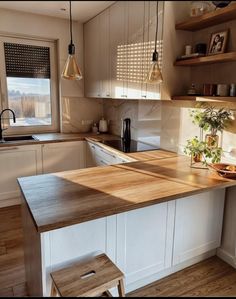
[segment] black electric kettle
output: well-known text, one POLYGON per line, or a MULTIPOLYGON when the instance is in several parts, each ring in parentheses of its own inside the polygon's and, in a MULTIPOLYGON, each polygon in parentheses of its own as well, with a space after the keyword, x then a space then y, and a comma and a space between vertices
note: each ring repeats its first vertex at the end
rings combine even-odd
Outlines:
POLYGON ((123 131, 122 138, 124 143, 129 143, 131 140, 131 129, 130 131, 131 123, 131 119, 129 118, 127 118, 123 120, 123 131))

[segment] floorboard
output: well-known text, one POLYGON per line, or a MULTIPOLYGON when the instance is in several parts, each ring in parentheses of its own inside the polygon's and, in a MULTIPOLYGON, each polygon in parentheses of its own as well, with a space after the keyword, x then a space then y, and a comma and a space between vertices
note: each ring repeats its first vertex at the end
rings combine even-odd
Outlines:
POLYGON ((221 296, 236 296, 236 270, 221 260, 217 257, 213 257, 169 276, 146 286, 128 294, 129 297, 154 297, 161 296, 194 297, 221 296))

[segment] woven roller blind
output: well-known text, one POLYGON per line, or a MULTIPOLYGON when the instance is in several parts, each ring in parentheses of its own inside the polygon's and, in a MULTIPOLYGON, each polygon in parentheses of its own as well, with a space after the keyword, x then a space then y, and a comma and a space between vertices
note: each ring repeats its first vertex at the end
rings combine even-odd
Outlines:
POLYGON ((29 45, 12 43, 4 43, 5 58, 6 66, 6 71, 7 77, 35 78, 41 78, 50 79, 50 48, 46 47, 29 45))

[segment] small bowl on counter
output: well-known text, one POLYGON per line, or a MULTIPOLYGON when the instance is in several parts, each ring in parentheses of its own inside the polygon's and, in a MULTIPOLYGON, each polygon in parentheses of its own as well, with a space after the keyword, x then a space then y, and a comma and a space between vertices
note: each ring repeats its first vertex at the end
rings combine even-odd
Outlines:
POLYGON ((212 164, 209 164, 209 166, 213 169, 221 176, 226 178, 235 179, 236 177, 236 165, 224 163, 216 163, 212 164))

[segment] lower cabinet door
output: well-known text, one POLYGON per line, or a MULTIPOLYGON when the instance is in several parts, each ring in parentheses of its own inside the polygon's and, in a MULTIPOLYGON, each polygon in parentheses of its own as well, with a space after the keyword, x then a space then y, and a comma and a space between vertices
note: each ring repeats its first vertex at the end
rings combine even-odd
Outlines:
POLYGON ((163 203, 117 215, 117 264, 125 274, 126 287, 130 287, 132 284, 142 280, 163 270, 171 266, 171 261, 173 241, 174 211, 171 207, 174 206, 174 202, 163 203))
POLYGON ((20 190, 17 182, 17 178, 22 177, 35 175, 43 173, 42 172, 41 149, 41 145, 26 145, 28 146, 4 147, 0 148, 0 174, 1 172, 0 181, 0 207, 16 204, 20 204, 20 190))
POLYGON ((72 142, 67 142, 47 144, 43 145, 42 149, 43 165, 43 173, 50 173, 71 170, 80 169, 86 167, 86 143, 83 141, 74 141, 72 142))
POLYGON ((219 247, 221 242, 221 237, 224 205, 225 189, 222 189, 204 193, 176 200, 175 234, 174 245, 173 264, 175 265, 195 257, 219 247))

